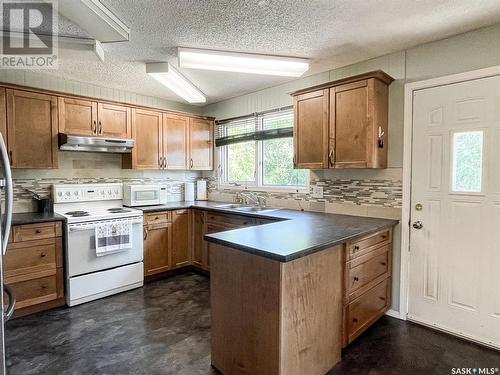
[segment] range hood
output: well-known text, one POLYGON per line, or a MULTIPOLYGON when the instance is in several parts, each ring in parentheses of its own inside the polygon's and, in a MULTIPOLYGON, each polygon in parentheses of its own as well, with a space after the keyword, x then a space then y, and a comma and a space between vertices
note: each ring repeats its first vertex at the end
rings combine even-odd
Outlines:
POLYGON ((131 153, 134 146, 134 139, 112 138, 85 136, 76 136, 59 133, 59 149, 63 151, 76 151, 93 152, 116 153, 131 153))

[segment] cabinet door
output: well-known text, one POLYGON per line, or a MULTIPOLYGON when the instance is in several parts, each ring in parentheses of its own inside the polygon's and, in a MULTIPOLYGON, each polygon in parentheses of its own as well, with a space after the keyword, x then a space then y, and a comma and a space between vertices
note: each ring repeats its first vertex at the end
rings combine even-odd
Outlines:
POLYGON ((117 105, 102 103, 98 103, 98 121, 97 134, 101 136, 120 138, 131 138, 131 109, 128 107, 117 105))
POLYGON ((190 240, 190 211, 186 209, 187 210, 177 210, 173 212, 172 249, 172 267, 175 268, 184 266, 190 264, 190 257, 189 250, 191 241, 190 240))
POLYGON ((192 170, 213 170, 213 122, 209 120, 194 118, 190 118, 189 135, 189 151, 190 155, 189 166, 192 170))
POLYGON ((205 231, 205 211, 195 210, 193 214, 193 250, 192 259, 194 264, 203 268, 204 264, 204 255, 205 251, 204 248, 206 244, 203 238, 205 231))
POLYGON ((162 113, 158 112, 133 108, 132 111, 132 132, 135 143, 132 154, 132 168, 137 169, 159 169, 161 164, 162 152, 162 113))
POLYGON ((171 230, 172 226, 170 222, 158 225, 152 225, 144 226, 144 275, 147 276, 166 271, 170 269, 171 230))
POLYGON ((60 97, 58 98, 59 122, 59 132, 72 135, 84 135, 88 136, 97 135, 97 103, 93 101, 60 97))
POLYGON ((368 118, 368 92, 367 81, 365 80, 331 88, 330 140, 331 156, 330 165, 336 168, 364 168, 368 167, 368 147, 372 145, 367 140, 372 137, 368 133, 369 129, 368 118))
POLYGON ((294 146, 295 150, 294 163, 295 168, 312 169, 328 168, 328 137, 329 121, 328 117, 329 107, 329 89, 302 94, 294 97, 294 146))
POLYGON ((34 93, 26 91, 7 89, 7 111, 8 145, 12 166, 15 168, 57 168, 58 145, 57 140, 58 127, 57 108, 57 97, 49 95, 34 93))
POLYGON ((184 170, 188 169, 188 140, 189 118, 184 116, 180 116, 171 114, 164 114, 163 121, 163 139, 164 153, 166 165, 166 169, 170 169, 175 170, 175 169, 184 170))

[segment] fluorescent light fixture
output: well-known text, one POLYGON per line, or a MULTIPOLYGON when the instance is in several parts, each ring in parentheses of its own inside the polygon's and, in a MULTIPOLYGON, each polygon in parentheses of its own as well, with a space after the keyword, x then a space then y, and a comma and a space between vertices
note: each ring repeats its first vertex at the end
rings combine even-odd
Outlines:
POLYGON ((206 99, 205 95, 188 80, 168 63, 148 63, 146 66, 146 71, 150 76, 154 78, 174 92, 176 94, 190 103, 205 103, 206 99))
POLYGON ((305 73, 309 68, 309 63, 307 59, 242 53, 185 48, 178 48, 179 60, 179 66, 183 68, 187 68, 237 72, 268 75, 298 77, 305 73))

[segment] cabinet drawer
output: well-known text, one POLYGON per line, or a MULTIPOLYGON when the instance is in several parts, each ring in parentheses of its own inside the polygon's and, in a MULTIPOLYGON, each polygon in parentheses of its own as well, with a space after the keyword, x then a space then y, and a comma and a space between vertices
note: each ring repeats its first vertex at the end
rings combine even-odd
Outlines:
POLYGON ((53 223, 34 224, 14 226, 13 229, 13 233, 12 237, 14 242, 20 242, 25 241, 38 240, 48 238, 52 238, 61 236, 61 222, 51 222, 53 223))
POLYGON ((389 272, 390 259, 389 261, 389 247, 387 246, 382 248, 383 252, 369 258, 362 263, 353 265, 355 266, 348 265, 346 270, 347 274, 346 283, 347 292, 351 293, 368 284, 383 275, 387 275, 389 272))
MULTIPOLYGON (((58 298, 58 279, 57 274, 54 274, 37 278, 25 280, 13 283, 7 283, 13 288, 16 299, 16 310, 26 307, 54 300, 58 298)), ((5 302, 8 303, 8 298, 4 297, 5 302)))
POLYGON ((227 214, 211 213, 207 213, 207 222, 210 223, 221 225, 228 227, 239 227, 251 225, 255 225, 255 220, 254 218, 238 215, 227 214))
POLYGON ((18 243, 9 245, 8 250, 3 259, 4 273, 4 277, 7 279, 11 277, 47 270, 55 270, 58 266, 62 266, 62 261, 58 257, 58 251, 61 252, 61 239, 54 239, 48 239, 18 243))
POLYGON ((392 229, 388 228, 390 229, 383 230, 363 238, 347 243, 347 252, 348 254, 347 259, 353 259, 364 254, 365 254, 373 249, 373 247, 381 245, 388 243, 392 240, 392 229))
POLYGON ((163 212, 159 212, 146 214, 144 220, 146 224, 151 224, 162 223, 171 222, 171 213, 170 211, 167 211, 163 212))
POLYGON ((348 305, 346 319, 347 335, 348 342, 350 342, 355 338, 386 311, 390 302, 390 295, 389 288, 391 284, 391 277, 383 281, 365 293, 348 305))

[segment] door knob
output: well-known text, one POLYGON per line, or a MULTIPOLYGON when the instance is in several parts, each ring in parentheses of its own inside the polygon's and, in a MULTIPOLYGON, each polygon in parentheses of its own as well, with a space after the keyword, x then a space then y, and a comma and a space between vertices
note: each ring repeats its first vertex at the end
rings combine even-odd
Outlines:
POLYGON ((421 221, 416 221, 412 224, 413 228, 418 229, 422 229, 423 227, 423 225, 421 221))

